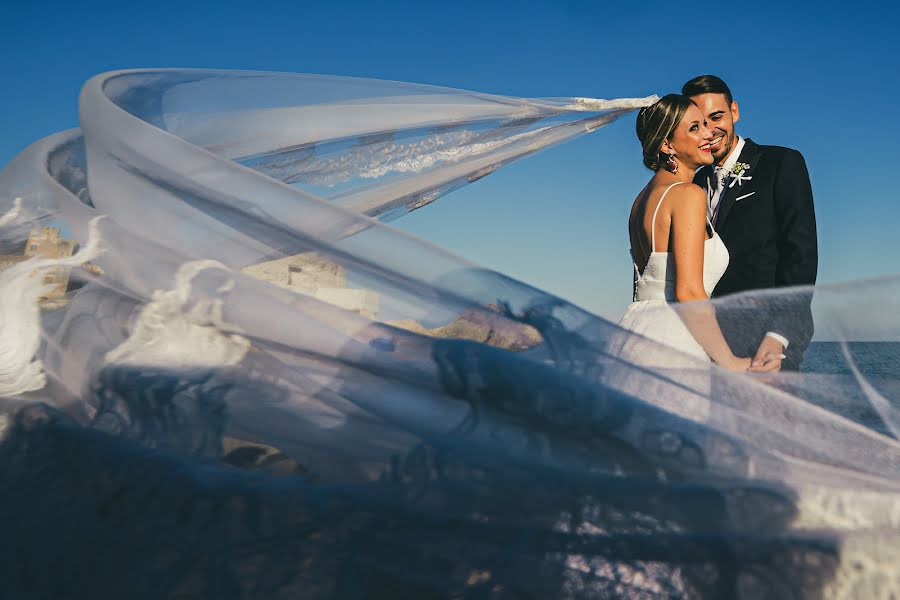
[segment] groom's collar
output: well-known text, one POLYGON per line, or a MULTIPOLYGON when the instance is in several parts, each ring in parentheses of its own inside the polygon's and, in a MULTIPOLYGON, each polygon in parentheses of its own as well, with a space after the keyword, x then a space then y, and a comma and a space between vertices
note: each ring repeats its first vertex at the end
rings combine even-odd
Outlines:
POLYGON ((752 141, 750 138, 741 138, 745 143, 738 159, 745 163, 754 164, 758 156, 761 152, 760 146, 752 141))
POLYGON ((724 169, 727 171, 731 171, 737 162, 744 148, 746 140, 739 136, 737 142, 720 168, 724 169))

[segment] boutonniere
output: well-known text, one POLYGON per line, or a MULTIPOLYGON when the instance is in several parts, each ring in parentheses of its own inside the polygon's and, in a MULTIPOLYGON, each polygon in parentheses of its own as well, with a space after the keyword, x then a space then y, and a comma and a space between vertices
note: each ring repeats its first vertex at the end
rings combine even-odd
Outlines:
POLYGON ((741 186, 744 181, 750 181, 753 177, 746 174, 751 167, 748 163, 736 162, 734 166, 730 170, 728 174, 731 180, 729 188, 733 187, 736 183, 741 186))

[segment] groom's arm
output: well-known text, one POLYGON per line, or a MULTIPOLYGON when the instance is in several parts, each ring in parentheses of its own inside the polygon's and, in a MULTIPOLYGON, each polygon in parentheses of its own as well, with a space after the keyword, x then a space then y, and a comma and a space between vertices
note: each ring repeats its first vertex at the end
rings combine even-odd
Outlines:
MULTIPOLYGON (((777 226, 778 260, 776 268, 775 283, 777 287, 813 285, 816 280, 818 259, 815 215, 812 191, 807 168, 802 155, 795 150, 785 149, 774 185, 774 202, 777 226)), ((781 335, 790 341, 788 355, 802 353, 808 344, 813 332, 813 325, 810 307, 813 292, 790 294, 777 300, 778 305, 773 314, 773 332, 781 335)), ((799 356, 793 357, 799 362, 799 356)))

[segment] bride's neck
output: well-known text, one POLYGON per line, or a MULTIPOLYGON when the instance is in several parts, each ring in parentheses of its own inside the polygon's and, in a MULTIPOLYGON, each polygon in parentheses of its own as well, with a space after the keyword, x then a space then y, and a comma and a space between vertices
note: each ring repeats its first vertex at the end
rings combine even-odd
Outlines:
POLYGON ((659 169, 657 176, 662 180, 673 183, 676 182, 692 182, 694 178, 695 170, 681 165, 676 173, 673 173, 664 169, 659 169))

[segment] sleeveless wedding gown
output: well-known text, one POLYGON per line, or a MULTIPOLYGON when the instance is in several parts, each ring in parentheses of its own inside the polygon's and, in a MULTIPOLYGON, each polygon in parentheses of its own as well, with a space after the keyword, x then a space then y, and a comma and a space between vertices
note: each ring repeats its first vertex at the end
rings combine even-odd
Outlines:
MULTIPOLYGON (((610 336, 607 346, 608 353, 612 359, 607 367, 604 382, 607 386, 635 397, 645 399, 668 412, 703 423, 709 415, 711 385, 710 374, 711 360, 684 324, 676 310, 674 257, 670 252, 656 250, 655 223, 660 206, 671 189, 681 183, 674 183, 667 188, 656 205, 651 222, 651 252, 643 271, 634 263, 634 301, 629 305, 619 323, 621 330, 610 336)), ((728 266, 729 258, 728 250, 707 219, 711 237, 704 242, 704 290, 710 294, 728 266)))
MULTIPOLYGON (((634 263, 635 278, 634 299, 620 321, 620 327, 664 346, 656 351, 648 351, 655 345, 633 341, 642 347, 629 351, 629 339, 636 337, 627 335, 620 349, 639 364, 663 368, 684 368, 697 364, 697 359, 708 361, 708 355, 696 341, 672 306, 677 301, 675 295, 675 266, 673 253, 656 250, 655 223, 659 209, 670 190, 681 182, 669 186, 662 195, 655 208, 651 222, 651 254, 642 272, 634 263)), ((729 252, 707 218, 711 237, 704 242, 703 282, 706 293, 710 295, 727 268, 729 261, 729 252)))

